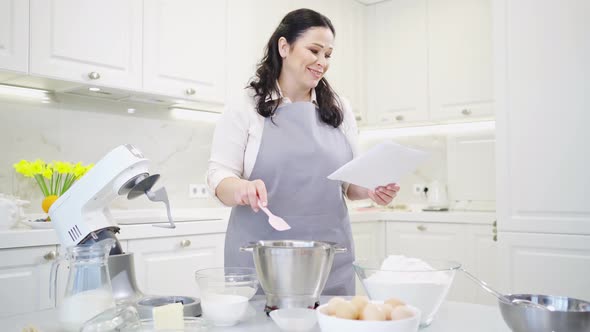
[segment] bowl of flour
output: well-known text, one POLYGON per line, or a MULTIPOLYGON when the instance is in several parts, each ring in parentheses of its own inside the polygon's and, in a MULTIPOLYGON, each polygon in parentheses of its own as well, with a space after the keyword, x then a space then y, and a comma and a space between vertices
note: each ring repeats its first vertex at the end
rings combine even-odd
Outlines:
POLYGON ((456 272, 462 265, 452 261, 412 258, 399 255, 391 255, 384 258, 369 260, 359 260, 354 263, 354 268, 370 300, 381 301, 391 298, 396 298, 419 309, 422 313, 420 327, 429 326, 448 293, 456 272))

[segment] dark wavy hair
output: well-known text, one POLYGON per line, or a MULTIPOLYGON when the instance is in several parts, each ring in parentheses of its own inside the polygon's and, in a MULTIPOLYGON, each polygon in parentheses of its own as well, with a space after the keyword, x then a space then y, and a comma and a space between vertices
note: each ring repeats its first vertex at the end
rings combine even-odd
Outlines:
MULTIPOLYGON (((289 45, 293 45, 299 36, 311 28, 318 27, 329 28, 335 37, 335 30, 330 20, 325 16, 315 11, 308 9, 299 9, 290 12, 283 18, 266 45, 264 55, 257 68, 255 76, 248 84, 248 88, 253 89, 257 112, 264 117, 273 117, 281 100, 268 100, 272 94, 278 95, 279 91, 276 83, 281 72, 283 60, 278 51, 278 41, 282 36, 286 39, 289 45)), ((326 79, 322 77, 315 89, 320 119, 325 123, 335 127, 339 127, 343 120, 342 109, 336 94, 326 79)))

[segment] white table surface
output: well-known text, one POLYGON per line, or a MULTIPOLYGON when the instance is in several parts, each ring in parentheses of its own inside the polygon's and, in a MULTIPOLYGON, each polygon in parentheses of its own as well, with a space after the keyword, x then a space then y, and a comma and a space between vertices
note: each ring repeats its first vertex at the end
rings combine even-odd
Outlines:
MULTIPOLYGON (((511 332, 505 324, 502 318, 498 307, 456 302, 444 302, 432 324, 428 327, 420 330, 420 332, 511 332)), ((0 318, 0 332, 21 332, 25 326, 34 326, 41 332, 60 332, 57 321, 57 310, 47 310, 39 312, 3 318, 0 318)), ((256 296, 250 303, 257 314, 246 321, 232 327, 215 327, 209 330, 213 332, 281 332, 275 323, 263 311, 265 301, 262 296, 256 296)), ((317 324, 311 332, 320 332, 319 326, 317 324)), ((326 303, 329 298, 322 298, 321 302, 326 303)))

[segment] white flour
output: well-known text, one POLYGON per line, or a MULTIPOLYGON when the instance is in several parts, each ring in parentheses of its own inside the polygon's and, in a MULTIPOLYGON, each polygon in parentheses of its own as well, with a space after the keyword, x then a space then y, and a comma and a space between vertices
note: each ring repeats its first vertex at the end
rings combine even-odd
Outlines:
POLYGON ((97 289, 88 291, 81 292, 65 298, 59 309, 59 319, 62 328, 66 331, 79 331, 86 321, 110 308, 115 307, 115 303, 111 292, 101 289, 97 289))
POLYGON ((428 323, 446 296, 449 287, 452 282, 454 274, 450 271, 434 271, 435 269, 420 259, 392 255, 386 258, 382 264, 380 269, 389 271, 378 271, 366 278, 363 282, 371 299, 376 300, 386 300, 390 298, 395 298, 400 299, 408 304, 419 308, 422 312, 421 323, 428 323))

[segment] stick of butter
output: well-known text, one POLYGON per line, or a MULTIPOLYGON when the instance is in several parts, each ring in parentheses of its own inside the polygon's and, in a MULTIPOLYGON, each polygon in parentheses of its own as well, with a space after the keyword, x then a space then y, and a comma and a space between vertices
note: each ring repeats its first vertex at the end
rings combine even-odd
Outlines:
POLYGON ((155 330, 184 330, 184 322, 183 305, 180 303, 172 303, 174 304, 169 304, 152 308, 154 327, 155 330))

